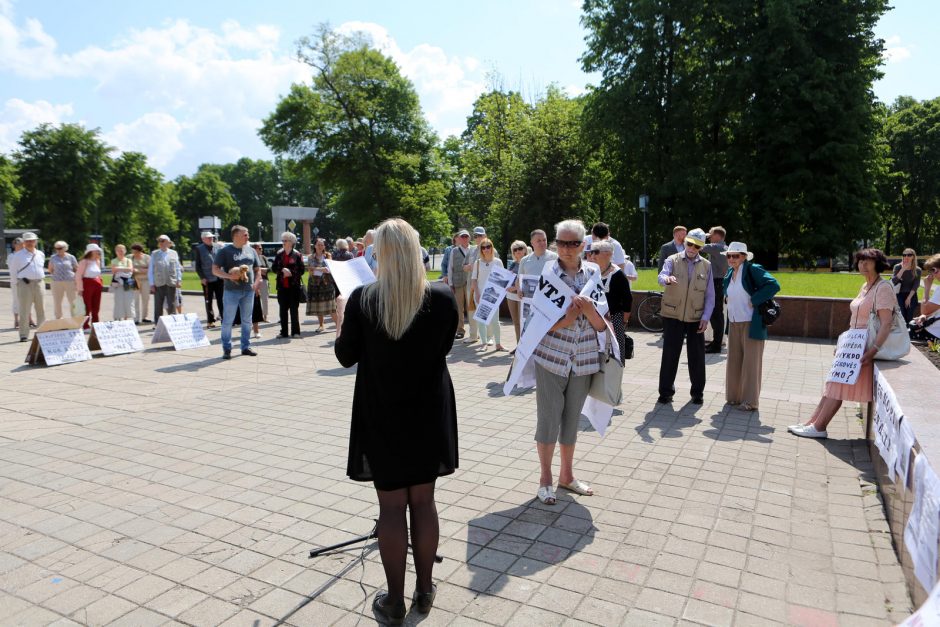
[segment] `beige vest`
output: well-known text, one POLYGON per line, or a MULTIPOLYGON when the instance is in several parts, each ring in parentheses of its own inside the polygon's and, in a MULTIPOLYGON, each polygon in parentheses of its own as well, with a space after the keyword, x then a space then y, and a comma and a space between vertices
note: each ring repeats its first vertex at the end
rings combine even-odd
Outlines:
POLYGON ((661 312, 662 317, 677 319, 683 322, 697 322, 701 321, 704 309, 705 295, 709 280, 709 274, 710 262, 700 256, 693 267, 694 275, 689 277, 688 264, 684 252, 671 255, 672 265, 672 275, 678 279, 677 283, 666 285, 662 303, 661 312))

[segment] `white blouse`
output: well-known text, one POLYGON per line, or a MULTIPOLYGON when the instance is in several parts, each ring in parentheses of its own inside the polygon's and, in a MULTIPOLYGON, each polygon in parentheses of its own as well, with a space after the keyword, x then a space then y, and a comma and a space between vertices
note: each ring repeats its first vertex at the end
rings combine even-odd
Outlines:
POLYGON ((744 288, 742 280, 742 273, 745 271, 742 266, 741 270, 732 273, 727 292, 728 310, 729 321, 733 323, 746 322, 750 322, 753 315, 753 306, 750 299, 750 296, 744 288))

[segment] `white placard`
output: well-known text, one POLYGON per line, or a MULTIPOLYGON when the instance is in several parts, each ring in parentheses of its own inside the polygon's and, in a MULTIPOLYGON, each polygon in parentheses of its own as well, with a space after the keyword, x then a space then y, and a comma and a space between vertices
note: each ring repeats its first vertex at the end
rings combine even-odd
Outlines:
POLYGON ((849 329, 839 336, 833 364, 825 381, 850 385, 855 383, 861 368, 861 358, 866 349, 867 329, 849 329))
POLYGON ((197 314, 193 313, 185 313, 187 314, 161 315, 152 339, 152 344, 171 342, 177 351, 211 345, 205 334, 197 314))
POLYGON ((533 298, 536 289, 537 289, 539 282, 539 275, 518 275, 520 292, 523 298, 533 298))
POLYGON ((483 288, 473 319, 485 326, 490 324, 494 317, 498 317, 499 307, 506 295, 506 290, 514 281, 516 275, 510 271, 495 266, 491 271, 483 288))
POLYGON ((938 535, 940 523, 940 483, 924 454, 918 454, 915 460, 914 469, 914 504, 904 532, 904 544, 913 561, 915 575, 925 590, 932 590, 936 583, 937 565, 938 535))
POLYGON ((887 466, 889 478, 893 483, 895 479, 895 469, 898 452, 899 428, 902 417, 901 409, 894 394, 893 390, 879 369, 875 366, 874 375, 874 410, 872 426, 874 442, 887 466))
MULTIPOLYGON (((144 348, 135 323, 131 320, 124 320, 120 321, 98 322, 92 324, 92 335, 97 341, 103 354, 107 356, 129 353, 140 351, 144 348)), ((89 342, 93 342, 90 337, 89 342)))
POLYGON ((896 471, 898 476, 902 478, 902 488, 906 490, 909 469, 911 450, 914 446, 916 438, 907 419, 903 419, 900 424, 896 460, 896 471))
POLYGON ((39 343, 44 361, 48 366, 52 366, 83 361, 92 359, 83 330, 79 328, 37 333, 36 337, 39 343))
POLYGON ((364 257, 357 257, 348 261, 335 261, 327 258, 326 263, 340 293, 347 298, 359 285, 368 285, 376 280, 375 276, 364 257))
POLYGON ((934 587, 928 597, 918 610, 915 612, 897 627, 936 627, 940 626, 940 581, 934 587))

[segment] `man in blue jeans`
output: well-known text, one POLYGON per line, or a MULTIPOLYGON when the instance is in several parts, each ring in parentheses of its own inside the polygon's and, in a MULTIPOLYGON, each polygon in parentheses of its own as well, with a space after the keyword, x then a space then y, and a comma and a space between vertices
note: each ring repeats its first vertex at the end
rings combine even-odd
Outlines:
POLYGON ((241 355, 256 356, 256 352, 250 348, 251 321, 255 293, 260 287, 259 261, 253 249, 248 246, 249 234, 247 227, 240 225, 232 226, 232 243, 225 246, 216 254, 212 268, 212 274, 224 280, 223 309, 221 335, 223 351, 223 359, 231 359, 232 338, 232 328, 237 309, 240 313, 241 325, 241 355), (240 266, 247 266, 247 272, 243 275, 240 266))

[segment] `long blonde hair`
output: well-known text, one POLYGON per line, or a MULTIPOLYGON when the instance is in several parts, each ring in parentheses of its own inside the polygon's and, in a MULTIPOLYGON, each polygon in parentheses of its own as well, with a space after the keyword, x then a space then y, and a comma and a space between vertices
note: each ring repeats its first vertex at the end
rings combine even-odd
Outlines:
POLYGON ((400 339, 411 325, 424 301, 429 288, 423 263, 418 233, 402 218, 391 218, 381 223, 375 231, 373 250, 377 261, 376 281, 363 289, 362 307, 365 314, 376 321, 394 341, 400 339))

